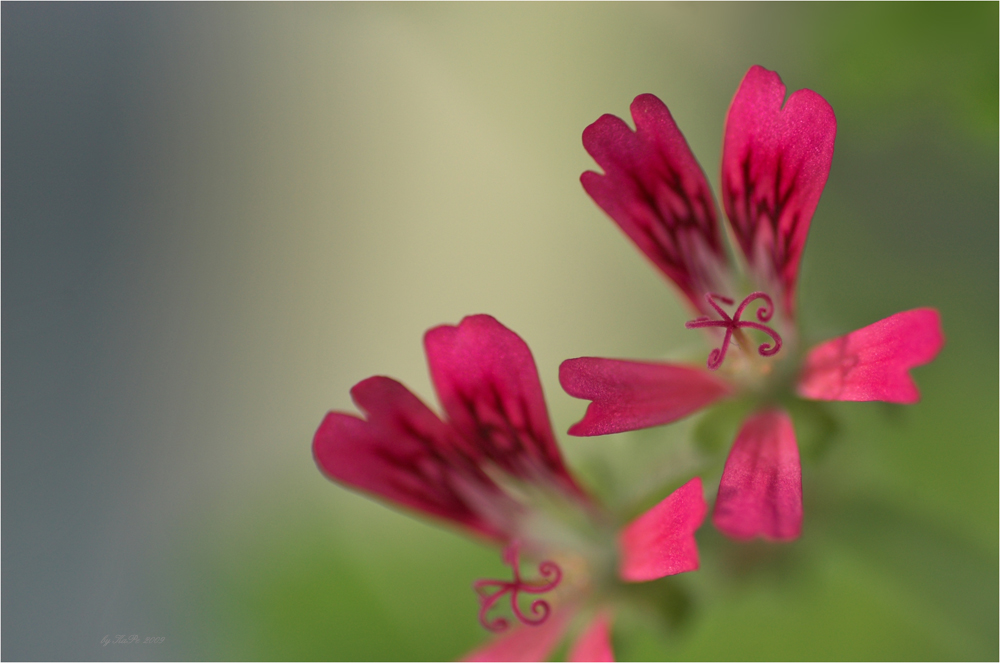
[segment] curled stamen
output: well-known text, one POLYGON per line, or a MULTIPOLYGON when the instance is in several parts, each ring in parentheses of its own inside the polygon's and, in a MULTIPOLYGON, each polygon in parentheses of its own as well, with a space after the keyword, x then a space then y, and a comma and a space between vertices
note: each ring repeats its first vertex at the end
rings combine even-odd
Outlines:
POLYGON ((527 625, 539 625, 547 619, 551 611, 548 601, 537 599, 531 603, 529 611, 534 617, 525 616, 518 603, 518 593, 523 592, 533 594, 541 594, 552 590, 560 583, 562 575, 560 567, 552 561, 544 561, 540 563, 538 570, 544 582, 529 583, 523 580, 520 575, 518 543, 514 542, 505 548, 503 554, 504 562, 512 567, 513 581, 486 579, 476 581, 473 586, 478 595, 480 602, 479 619, 484 628, 497 633, 504 631, 509 627, 509 621, 501 616, 489 621, 486 614, 504 595, 509 593, 513 613, 520 622, 527 625))
POLYGON ((766 333, 773 339, 773 343, 763 343, 758 348, 758 353, 762 356, 769 357, 777 353, 783 347, 780 335, 769 327, 761 323, 770 321, 775 309, 773 302, 769 295, 760 291, 749 294, 740 304, 731 318, 716 301, 731 306, 735 300, 713 293, 706 294, 706 300, 711 307, 717 311, 722 318, 721 320, 712 320, 704 315, 685 324, 686 328, 724 327, 726 331, 721 347, 710 352, 707 362, 707 367, 712 370, 718 369, 723 361, 734 331, 741 328, 752 328, 766 333), (744 321, 740 319, 746 307, 753 301, 758 299, 764 299, 763 303, 756 312, 756 317, 761 322, 744 321))
POLYGON ((774 307, 772 299, 764 292, 757 291, 750 294, 741 302, 733 318, 733 320, 738 322, 746 306, 756 299, 764 299, 764 304, 758 308, 756 315, 761 322, 766 322, 770 320, 774 312, 774 307))

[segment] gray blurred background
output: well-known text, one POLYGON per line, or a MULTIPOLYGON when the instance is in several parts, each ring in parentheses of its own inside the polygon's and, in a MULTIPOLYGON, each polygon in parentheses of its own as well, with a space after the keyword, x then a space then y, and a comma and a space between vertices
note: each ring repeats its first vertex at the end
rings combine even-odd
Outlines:
POLYGON ((779 71, 790 90, 809 86, 829 99, 840 122, 832 174, 812 226, 799 292, 804 334, 817 341, 918 305, 941 309, 948 344, 935 364, 915 371, 925 400, 913 408, 839 403, 829 409, 838 425, 827 450, 805 459, 806 531, 793 546, 739 548, 702 529, 703 571, 675 581, 691 600, 671 631, 616 625, 615 646, 621 659, 996 659, 998 655, 998 386, 997 4, 925 4, 25 4, 2 4, 2 615, 4 659, 453 659, 483 640, 469 583, 498 569, 497 552, 328 484, 312 464, 310 438, 327 409, 353 411, 348 389, 370 374, 392 375, 433 403, 420 342, 425 329, 487 311, 524 337, 535 353, 555 425, 570 461, 585 477, 624 476, 654 456, 663 429, 611 438, 573 439, 562 434, 585 408, 558 388, 559 361, 581 355, 651 358, 691 342, 676 295, 582 191, 577 176, 593 164, 579 143, 582 129, 606 111, 625 117, 632 97, 650 91, 665 101, 715 186, 723 120, 735 87, 753 63, 779 71), (118 634, 164 641, 101 645, 118 634))

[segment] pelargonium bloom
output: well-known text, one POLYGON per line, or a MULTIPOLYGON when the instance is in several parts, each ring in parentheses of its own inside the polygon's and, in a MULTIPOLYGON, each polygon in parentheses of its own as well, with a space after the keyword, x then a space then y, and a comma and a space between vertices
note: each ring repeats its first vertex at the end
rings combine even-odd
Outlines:
POLYGON ((469 656, 475 660, 543 660, 559 642, 577 614, 592 615, 569 654, 582 660, 611 660, 609 633, 613 616, 609 602, 600 600, 618 581, 639 582, 698 569, 698 557, 694 534, 707 512, 700 479, 693 479, 621 529, 569 473, 555 441, 534 360, 525 341, 488 315, 467 316, 458 326, 441 326, 430 330, 423 338, 432 380, 444 413, 440 418, 399 382, 386 377, 373 377, 356 384, 351 395, 366 417, 330 411, 315 434, 313 450, 317 465, 329 478, 390 502, 440 519, 503 547, 503 561, 511 567, 513 580, 479 580, 473 585, 480 602, 479 620, 486 629, 501 634, 469 656), (539 561, 536 571, 522 564, 522 556, 539 561), (507 612, 520 623, 512 627, 507 612))
POLYGON ((714 344, 704 367, 658 362, 640 362, 586 357, 568 360, 560 368, 560 383, 571 396, 591 400, 583 419, 569 430, 572 435, 591 436, 634 430, 673 422, 729 396, 756 396, 760 405, 741 427, 725 465, 713 514, 713 524, 730 537, 792 540, 800 535, 802 516, 801 470, 794 427, 777 401, 791 395, 813 400, 915 403, 920 396, 908 370, 932 361, 943 345, 939 313, 928 308, 905 311, 800 353, 795 318, 796 281, 810 222, 828 177, 836 132, 836 119, 828 102, 812 90, 799 90, 785 99, 785 87, 777 74, 755 65, 748 71, 734 97, 726 120, 721 173, 722 200, 736 250, 727 255, 709 184, 665 105, 652 94, 639 95, 630 106, 635 132, 616 116, 604 115, 583 132, 583 145, 605 173, 585 172, 580 179, 586 191, 663 274, 672 281, 699 316, 685 326, 705 331, 714 344))

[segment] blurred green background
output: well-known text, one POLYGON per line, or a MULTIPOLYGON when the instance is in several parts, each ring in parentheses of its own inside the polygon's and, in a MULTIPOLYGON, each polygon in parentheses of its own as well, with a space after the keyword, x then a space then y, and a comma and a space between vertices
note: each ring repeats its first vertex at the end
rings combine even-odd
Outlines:
MULTIPOLYGON (((580 355, 655 358, 691 342, 675 293, 581 190, 577 176, 593 164, 579 143, 582 129, 605 111, 626 117, 632 97, 649 91, 664 99, 715 186, 727 103, 753 63, 778 71, 790 89, 813 88, 833 104, 839 124, 833 170, 812 226, 799 289, 803 332, 813 341, 849 331, 909 307, 934 306, 942 311, 948 344, 935 363, 916 371, 924 402, 914 407, 834 403, 813 433, 802 431, 806 520, 802 540, 787 546, 735 545, 702 528, 702 571, 658 582, 687 601, 669 629, 623 617, 613 643, 621 659, 998 659, 998 261, 998 4, 955 4, 38 4, 2 4, 2 383, 3 659, 454 659, 483 640, 470 582, 503 573, 496 551, 346 491, 324 480, 310 458, 311 436, 327 409, 353 411, 348 389, 370 374, 392 375, 434 403, 420 343, 425 329, 488 311, 525 338, 534 352, 559 434, 585 410, 557 386, 559 361, 580 355), (134 635, 164 643, 101 646, 103 636, 134 635)), ((593 440, 561 437, 568 460, 599 489, 649 466, 669 477, 684 472, 678 437, 725 438, 733 429, 706 431, 696 418, 681 426, 593 440)))

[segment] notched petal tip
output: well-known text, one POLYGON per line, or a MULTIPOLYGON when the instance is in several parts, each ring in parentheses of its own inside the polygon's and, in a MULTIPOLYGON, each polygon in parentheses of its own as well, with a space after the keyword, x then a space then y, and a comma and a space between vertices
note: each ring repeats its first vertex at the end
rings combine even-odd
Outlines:
POLYGON ((378 499, 457 524, 471 534, 500 541, 505 537, 502 525, 482 516, 467 503, 464 493, 457 488, 457 484, 474 485, 483 493, 502 498, 489 478, 481 473, 470 473, 467 467, 454 465, 458 441, 452 429, 401 384, 389 378, 378 376, 359 382, 350 392, 366 417, 333 411, 326 415, 314 436, 312 448, 315 461, 325 477, 378 499))
POLYGON ((336 444, 340 427, 364 426, 364 421, 355 416, 331 411, 326 414, 314 435, 311 447, 314 459, 318 467, 326 477, 332 480, 337 480, 337 462, 332 462, 328 451, 332 445, 336 444), (350 421, 354 419, 357 423, 350 421))
POLYGON ((570 428, 569 434, 576 436, 594 436, 641 429, 673 422, 691 414, 733 393, 733 387, 700 368, 675 364, 583 357, 564 361, 559 370, 560 384, 569 395, 591 401, 583 419, 570 428))
POLYGON ((366 478, 378 475, 377 468, 383 464, 370 457, 373 449, 417 432, 424 439, 440 441, 446 440, 448 435, 445 425, 427 406, 398 381, 382 376, 374 376, 358 382, 350 391, 352 398, 365 417, 333 411, 327 413, 315 433, 312 445, 314 456, 321 470, 330 478, 360 487, 366 478))
POLYGON ((547 475, 571 493, 582 496, 584 492, 572 477, 562 458, 553 433, 541 384, 533 357, 527 344, 515 333, 487 314, 465 317, 458 326, 439 326, 425 334, 425 346, 432 380, 448 420, 468 446, 466 450, 476 458, 486 460, 513 477, 536 481, 547 475))
POLYGON ((728 260, 723 248, 714 200, 707 180, 666 106, 655 95, 643 94, 634 99, 630 108, 635 127, 634 131, 621 119, 611 115, 603 115, 583 132, 583 145, 605 174, 588 171, 581 176, 581 183, 588 194, 661 272, 675 283, 696 309, 701 309, 700 293, 721 286, 728 270, 728 260))
POLYGON ((451 422, 474 438, 481 430, 481 424, 495 425, 508 424, 517 429, 533 427, 548 441, 554 441, 535 363, 527 344, 515 333, 487 314, 466 316, 457 326, 443 325, 430 330, 425 335, 425 349, 433 383, 443 407, 451 422), (491 421, 481 421, 485 417, 491 421))
MULTIPOLYGON (((585 149, 606 174, 609 170, 616 167, 620 158, 629 154, 635 149, 635 136, 631 128, 620 118, 611 114, 604 114, 591 124, 586 127, 582 135, 582 142, 585 149)), ((595 176, 603 177, 602 173, 594 173, 595 176)))
POLYGON ((797 90, 785 100, 786 88, 777 74, 755 65, 748 71, 734 97, 726 120, 722 166, 722 196, 724 207, 740 249, 763 287, 770 287, 772 282, 782 289, 781 303, 789 315, 794 314, 794 295, 800 262, 812 217, 825 185, 832 161, 836 131, 836 119, 832 108, 822 96, 811 90, 797 90))
POLYGON ((707 512, 707 505, 704 499, 701 478, 695 477, 658 504, 624 528, 619 535, 619 575, 624 581, 639 582, 695 570, 700 566, 694 533, 702 523, 707 512))
POLYGON ((800 459, 793 426, 787 414, 779 410, 768 410, 754 415, 744 423, 737 436, 726 462, 712 516, 713 524, 727 536, 740 540, 746 540, 759 536, 772 541, 790 541, 800 537, 802 522, 802 496, 800 459))
POLYGON ((899 313, 843 336, 828 340, 813 348, 807 355, 797 388, 798 395, 814 400, 877 401, 905 404, 917 403, 920 398, 919 390, 909 373, 911 369, 928 363, 934 359, 943 347, 944 339, 939 311, 931 308, 922 308, 899 313))
POLYGON ((638 130, 646 128, 651 131, 659 123, 668 124, 671 128, 676 125, 669 110, 665 103, 655 95, 650 93, 644 93, 635 97, 630 105, 630 112, 638 130))

